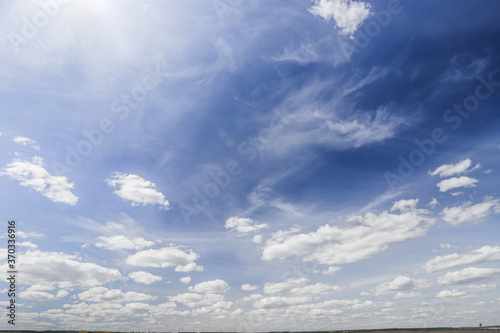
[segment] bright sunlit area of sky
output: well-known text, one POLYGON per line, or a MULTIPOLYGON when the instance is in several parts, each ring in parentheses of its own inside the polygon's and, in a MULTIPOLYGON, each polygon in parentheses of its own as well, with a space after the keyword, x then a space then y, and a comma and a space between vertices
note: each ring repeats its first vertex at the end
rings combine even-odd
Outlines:
POLYGON ((171 0, 42 0, 38 1, 5 1, 0 4, 0 184, 2 277, 9 271, 7 221, 16 220, 15 328, 8 321, 10 280, 0 280, 1 329, 140 331, 235 331, 308 330, 497 325, 500 306, 500 157, 500 1, 370 0, 171 0))

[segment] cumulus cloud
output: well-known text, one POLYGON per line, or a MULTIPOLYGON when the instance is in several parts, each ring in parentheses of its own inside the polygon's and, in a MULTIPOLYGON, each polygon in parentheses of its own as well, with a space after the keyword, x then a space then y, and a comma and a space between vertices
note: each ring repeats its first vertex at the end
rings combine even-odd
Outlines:
POLYGON ((263 290, 264 292, 269 294, 280 293, 290 288, 298 286, 303 285, 309 281, 309 279, 305 278, 290 278, 282 282, 274 283, 266 283, 263 290))
POLYGON ((241 218, 236 216, 230 218, 226 220, 225 227, 227 229, 233 230, 239 233, 240 235, 244 235, 250 233, 257 232, 264 228, 269 228, 268 224, 256 224, 252 219, 248 218, 241 218))
POLYGON ((460 206, 448 207, 444 208, 442 212, 442 216, 443 220, 452 225, 457 225, 466 222, 477 223, 491 215, 500 213, 500 199, 494 199, 490 197, 486 197, 482 203, 473 204, 469 201, 464 203, 460 206))
POLYGON ((394 293, 400 293, 404 291, 408 291, 418 289, 426 288, 432 285, 428 280, 422 279, 414 279, 407 277, 397 277, 391 281, 385 282, 371 289, 369 295, 379 296, 394 293))
POLYGON ((267 241, 263 249, 262 260, 268 260, 278 259, 283 260, 293 257, 303 256, 306 261, 317 260, 320 264, 331 265, 336 265, 356 262, 371 257, 376 254, 387 249, 389 243, 405 241, 412 238, 425 236, 430 227, 434 223, 434 219, 426 217, 427 211, 415 208, 416 202, 404 200, 395 202, 391 210, 400 212, 392 213, 385 211, 379 214, 368 213, 363 216, 350 216, 347 221, 355 226, 343 228, 335 225, 322 225, 314 232, 282 236, 277 233, 273 234, 271 239, 267 241))
POLYGON ((422 293, 418 292, 412 292, 406 293, 402 292, 398 292, 393 298, 394 300, 401 299, 405 299, 417 297, 422 295, 422 293))
POLYGON ((308 10, 313 14, 321 17, 327 20, 333 19, 336 23, 337 27, 340 29, 342 34, 352 35, 366 18, 367 18, 371 15, 370 4, 361 1, 343 0, 316 0, 314 6, 308 10))
POLYGON ((446 164, 441 166, 437 168, 433 171, 430 171, 427 173, 433 176, 438 175, 441 177, 449 177, 455 175, 464 174, 468 172, 469 172, 469 167, 471 166, 472 162, 469 158, 467 158, 455 164, 446 164))
POLYGON ((24 299, 38 301, 51 301, 56 299, 56 295, 43 291, 31 290, 27 290, 20 293, 20 297, 24 299))
POLYGON ((107 183, 114 188, 114 193, 125 200, 132 201, 132 206, 141 205, 153 205, 158 204, 164 209, 169 209, 169 204, 168 200, 165 200, 165 196, 160 192, 157 191, 155 184, 135 174, 126 174, 117 172, 109 179, 107 179, 107 183))
POLYGON ((162 281, 162 277, 154 275, 150 273, 143 271, 136 271, 129 274, 127 275, 131 278, 137 283, 145 284, 148 285, 158 281, 162 281))
POLYGON ((197 307, 205 306, 209 306, 224 300, 224 296, 219 294, 207 294, 187 293, 183 293, 169 298, 170 301, 180 303, 192 308, 197 307))
POLYGON ((191 281, 191 277, 189 276, 185 276, 187 277, 183 277, 179 279, 180 281, 181 282, 185 284, 189 284, 191 281))
POLYGON ((460 271, 449 272, 442 276, 438 278, 438 284, 444 285, 453 284, 464 284, 476 282, 486 280, 491 278, 496 275, 500 274, 500 268, 482 268, 470 267, 464 269, 460 271))
POLYGON ((465 254, 461 254, 455 253, 443 256, 438 256, 434 258, 427 262, 423 269, 429 273, 434 272, 440 270, 461 267, 471 265, 475 265, 483 263, 490 262, 500 261, 500 246, 484 246, 479 249, 470 252, 465 254))
POLYGON ((258 289, 258 286, 253 285, 249 284, 243 284, 241 287, 242 290, 247 291, 252 291, 258 289))
POLYGON ((463 187, 467 188, 470 187, 475 187, 475 183, 479 182, 478 181, 477 179, 468 177, 466 176, 462 176, 460 177, 455 177, 448 179, 443 180, 436 185, 439 188, 440 192, 445 192, 451 189, 463 187))
POLYGON ((220 279, 215 280, 202 282, 188 288, 189 291, 198 293, 209 294, 222 294, 226 292, 230 289, 229 285, 224 281, 220 279))
POLYGON ((342 270, 342 268, 338 266, 331 266, 327 269, 322 271, 322 274, 327 275, 333 276, 334 275, 338 272, 342 270))
POLYGON ((328 294, 340 291, 343 289, 339 286, 326 284, 320 282, 312 285, 308 285, 300 287, 296 287, 290 290, 291 295, 292 294, 305 295, 313 294, 311 295, 328 294))
POLYGON ((302 304, 308 303, 313 299, 308 296, 298 296, 296 297, 265 297, 261 298, 253 303, 254 308, 274 308, 285 307, 302 304))
POLYGON ((89 287, 101 285, 105 283, 118 280, 121 276, 120 272, 116 269, 103 267, 93 263, 82 262, 79 257, 59 252, 45 252, 38 250, 26 252, 19 264, 19 268, 23 273, 23 283, 34 285, 42 284, 45 285, 56 285, 60 288, 89 287))
POLYGON ((95 287, 88 290, 78 294, 78 298, 82 301, 89 302, 120 302, 118 303, 127 302, 127 303, 134 302, 154 301, 158 297, 149 295, 143 293, 133 292, 124 292, 118 289, 110 289, 103 287, 95 287))
POLYGON ((112 236, 108 237, 104 236, 99 236, 98 238, 100 242, 96 243, 96 247, 102 247, 111 250, 131 250, 133 249, 138 250, 154 245, 154 241, 148 241, 143 238, 136 238, 130 239, 122 235, 112 236))
POLYGON ((15 161, 11 163, 5 168, 1 174, 9 176, 10 178, 19 182, 23 186, 29 187, 40 193, 52 201, 67 204, 73 206, 77 203, 78 199, 71 191, 74 187, 73 183, 68 182, 68 178, 63 176, 52 176, 43 166, 43 159, 39 157, 34 157, 31 162, 29 161, 15 161))
POLYGON ((171 246, 158 249, 153 249, 141 251, 127 257, 126 263, 134 266, 145 267, 159 267, 163 268, 168 267, 175 267, 175 271, 178 272, 203 271, 203 267, 196 265, 195 260, 199 259, 199 255, 191 250, 187 251, 187 252, 176 246, 171 245, 171 246))
POLYGON ((429 205, 432 209, 433 208, 438 204, 439 204, 439 203, 437 199, 433 197, 431 201, 428 203, 428 207, 429 205))

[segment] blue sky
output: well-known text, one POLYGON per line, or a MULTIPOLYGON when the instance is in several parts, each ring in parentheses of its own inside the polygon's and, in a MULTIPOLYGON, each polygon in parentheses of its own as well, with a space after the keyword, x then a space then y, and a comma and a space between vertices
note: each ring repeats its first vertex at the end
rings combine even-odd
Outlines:
MULTIPOLYGON (((17 219, 18 264, 16 329, 49 329, 135 331, 251 331, 498 325, 500 260, 499 230, 500 194, 498 189, 500 77, 498 3, 493 1, 357 1, 343 0, 251 1, 229 0, 201 1, 43 1, 39 3, 5 3, 1 5, 1 69, 0 201, 4 220, 17 219)), ((3 281, 0 286, 5 296, 9 286, 3 281)), ((3 319, 1 329, 13 328, 3 319)), ((6 233, 1 248, 7 253, 6 233)))

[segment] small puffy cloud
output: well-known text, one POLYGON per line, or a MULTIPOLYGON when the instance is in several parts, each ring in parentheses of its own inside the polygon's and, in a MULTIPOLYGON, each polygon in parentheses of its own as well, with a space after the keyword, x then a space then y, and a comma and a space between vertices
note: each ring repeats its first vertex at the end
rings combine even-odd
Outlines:
POLYGON ((133 292, 124 292, 118 289, 110 289, 103 287, 95 287, 88 290, 78 294, 78 298, 82 301, 87 302, 113 302, 120 303, 127 302, 127 303, 134 302, 154 301, 158 297, 149 295, 143 293, 133 292))
POLYGON ((258 286, 253 285, 249 284, 243 284, 241 287, 242 290, 247 291, 252 291, 258 289, 258 286))
MULTIPOLYGON (((441 166, 437 168, 433 171, 430 171, 427 173, 433 176, 438 175, 441 177, 449 177, 455 175, 463 174, 467 173, 470 166, 471 166, 472 162, 469 158, 467 158, 455 164, 446 164, 441 166)), ((477 165, 476 167, 473 169, 476 169, 477 165)))
POLYGON ((371 15, 370 4, 361 1, 343 0, 315 0, 315 3, 313 7, 308 10, 313 14, 319 16, 327 20, 334 19, 338 28, 340 29, 342 34, 350 35, 354 34, 363 21, 371 15))
POLYGON ((428 207, 429 205, 432 209, 433 208, 438 204, 439 204, 439 203, 437 199, 433 197, 431 201, 428 203, 428 207))
POLYGON ((230 229, 235 231, 242 235, 249 234, 247 233, 257 232, 264 228, 270 227, 266 224, 256 224, 252 219, 248 218, 242 218, 235 216, 237 217, 232 217, 226 220, 225 227, 226 229, 230 229))
POLYGON ((180 281, 181 282, 185 284, 189 284, 191 281, 191 277, 189 276, 185 276, 187 277, 183 277, 179 279, 180 281))
POLYGON ((262 236, 260 233, 259 235, 255 235, 252 240, 254 243, 258 244, 262 243, 262 236))
POLYGON ((444 285, 455 284, 464 284, 476 282, 485 280, 489 279, 494 276, 500 274, 500 268, 482 268, 470 267, 459 271, 449 272, 442 276, 438 278, 438 284, 444 285))
POLYGON ((463 187, 467 188, 470 187, 475 187, 475 183, 479 182, 478 181, 477 179, 468 177, 466 176, 462 176, 460 177, 455 177, 448 179, 443 180, 436 185, 439 189, 440 192, 445 192, 451 189, 463 187))
POLYGON ((436 296, 438 298, 449 298, 454 297, 463 298, 467 296, 467 294, 465 291, 457 290, 442 290, 444 291, 440 291, 436 296))
POLYGON ((178 272, 203 271, 203 266, 197 266, 195 262, 199 257, 199 255, 191 250, 185 251, 178 247, 171 245, 171 246, 158 249, 153 249, 141 251, 127 257, 126 263, 134 266, 145 267, 157 267, 161 268, 170 267, 175 267, 175 271, 178 272))
POLYGON ((390 210, 391 212, 396 211, 405 212, 415 210, 419 201, 418 199, 412 199, 408 200, 400 200, 394 203, 390 210))
POLYGON ((444 208, 442 212, 442 216, 443 220, 452 225, 457 225, 466 222, 477 223, 489 216, 493 214, 500 214, 500 200, 487 197, 482 203, 474 204, 470 202, 465 202, 460 206, 448 207, 444 208))
POLYGON ((89 287, 101 285, 105 283, 118 280, 121 276, 120 272, 116 269, 103 267, 93 263, 81 262, 79 257, 59 252, 45 252, 38 250, 29 251, 24 254, 22 259, 19 264, 19 270, 22 271, 23 279, 23 283, 34 285, 56 285, 60 288, 89 287))
POLYGON ((187 293, 183 293, 169 298, 170 301, 180 303, 192 308, 197 307, 205 306, 209 306, 224 300, 224 296, 219 294, 207 294, 187 293))
POLYGON ((479 249, 470 252, 465 254, 461 254, 455 253, 443 256, 438 256, 431 260, 427 262, 423 269, 429 273, 434 272, 440 270, 461 267, 471 265, 475 265, 483 263, 490 262, 500 261, 500 246, 484 246, 479 249))
POLYGON ((136 271, 129 274, 127 275, 131 278, 137 283, 145 284, 148 285, 158 281, 162 281, 162 277, 154 275, 150 273, 143 271, 136 271))
POLYGON ((34 157, 31 162, 29 161, 15 161, 9 164, 0 175, 7 175, 12 179, 18 181, 23 186, 30 187, 52 201, 67 204, 73 206, 77 203, 78 199, 71 191, 74 187, 73 183, 68 182, 68 178, 63 176, 52 176, 43 166, 43 160, 39 157, 34 157))
POLYGON ((431 286, 431 284, 428 280, 422 279, 414 279, 407 277, 396 277, 393 281, 385 282, 375 287, 370 290, 370 295, 378 296, 401 292, 406 291, 425 288, 431 286))
POLYGON ((122 235, 114 236, 109 237, 103 236, 98 237, 99 241, 96 245, 98 247, 102 247, 111 250, 130 250, 135 249, 133 250, 138 250, 154 245, 154 241, 148 241, 143 238, 136 238, 130 239, 122 235))
POLYGON ((36 248, 39 246, 33 243, 28 241, 23 241, 25 242, 20 242, 16 244, 19 246, 21 246, 31 248, 36 248))
POLYGON ((216 279, 216 280, 207 281, 199 283, 194 286, 191 286, 187 289, 192 292, 207 294, 222 294, 226 292, 230 289, 229 285, 224 281, 220 279, 216 279))
POLYGON ((309 303, 313 299, 308 296, 298 296, 296 297, 265 297, 261 298, 254 302, 253 306, 256 308, 275 308, 288 307, 293 305, 297 305, 309 303))
POLYGON ((270 294, 279 293, 291 288, 303 285, 309 281, 307 278, 289 278, 283 282, 273 283, 267 283, 265 284, 263 289, 264 293, 270 294))
POLYGON ((169 204, 168 200, 165 200, 165 196, 160 192, 157 191, 155 184, 135 174, 126 174, 117 172, 109 179, 107 179, 107 183, 114 188, 114 193, 120 197, 126 200, 132 201, 132 206, 141 205, 153 205, 158 204, 164 209, 169 209, 169 204))
POLYGON ((20 297, 24 299, 36 301, 52 301, 56 299, 56 295, 44 291, 28 290, 27 290, 20 293, 20 297))
POLYGON ((339 286, 326 284, 320 282, 312 285, 307 285, 305 286, 292 288, 290 291, 291 294, 304 295, 308 295, 313 294, 311 295, 328 294, 339 291, 343 290, 339 286))
POLYGON ((402 292, 398 292, 393 298, 394 300, 401 299, 405 299, 417 297, 422 295, 422 293, 418 292, 412 292, 406 293, 402 292))
POLYGON ((30 146, 29 147, 35 150, 40 150, 40 148, 37 144, 36 146, 36 141, 26 137, 16 136, 13 140, 14 142, 22 145, 26 147, 30 146))
POLYGON ((331 266, 327 269, 322 271, 322 274, 327 275, 333 276, 334 275, 338 272, 342 270, 342 268, 338 266, 331 266))
POLYGON ((378 253, 387 250, 390 243, 404 241, 412 238, 425 236, 435 220, 427 217, 428 211, 415 208, 417 200, 403 200, 394 203, 392 210, 398 212, 390 213, 386 211, 379 214, 368 213, 363 216, 349 216, 348 221, 352 226, 342 227, 335 225, 322 225, 315 231, 309 233, 293 234, 274 233, 266 243, 263 250, 262 259, 267 261, 275 259, 282 260, 303 255, 305 261, 315 260, 321 264, 330 265, 336 265, 356 262, 373 256, 378 253))

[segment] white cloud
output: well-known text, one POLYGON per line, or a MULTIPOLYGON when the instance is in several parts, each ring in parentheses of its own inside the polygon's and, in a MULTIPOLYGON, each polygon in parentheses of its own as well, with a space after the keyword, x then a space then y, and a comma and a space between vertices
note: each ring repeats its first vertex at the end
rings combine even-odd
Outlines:
POLYGON ((199 283, 194 286, 191 286, 187 289, 192 292, 207 294, 222 294, 227 292, 230 288, 228 284, 224 281, 220 279, 216 279, 216 280, 207 281, 199 283))
POLYGON ((236 216, 230 218, 226 220, 225 227, 226 229, 230 229, 235 231, 239 233, 240 235, 244 235, 248 233, 257 232, 264 228, 269 228, 268 224, 255 224, 253 220, 249 218, 241 218, 236 216))
POLYGON ((422 209, 415 209, 414 202, 410 204, 407 200, 395 203, 392 210, 400 210, 400 214, 395 214, 385 211, 379 214, 368 213, 363 216, 351 216, 347 220, 355 226, 343 228, 336 225, 323 225, 313 232, 285 236, 280 239, 277 238, 278 233, 273 234, 272 238, 266 242, 262 256, 262 260, 285 259, 302 255, 306 261, 317 260, 320 264, 331 265, 336 265, 356 262, 371 257, 376 254, 387 249, 390 243, 403 241, 412 238, 425 236, 430 227, 434 223, 434 219, 425 216, 428 212, 422 209))
POLYGON ((243 284, 241 287, 242 290, 247 291, 252 291, 258 289, 258 286, 253 285, 249 284, 243 284))
POLYGON ((294 305, 309 303, 312 300, 311 297, 305 296, 299 296, 295 297, 264 297, 254 302, 253 306, 256 308, 273 308, 286 307, 294 305))
POLYGON ((169 298, 170 302, 175 302, 183 304, 189 307, 194 307, 209 306, 224 300, 224 296, 219 294, 207 294, 187 293, 183 293, 169 298))
POLYGON ((392 281, 383 283, 375 287, 370 290, 370 294, 376 296, 385 295, 393 293, 396 293, 418 289, 426 288, 432 285, 428 280, 422 279, 414 279, 407 277, 397 277, 392 281))
POLYGON ((255 243, 258 244, 262 243, 262 236, 260 233, 259 235, 255 235, 252 240, 254 244, 255 243))
POLYGON ((417 297, 422 295, 422 293, 418 292, 412 292, 406 293, 402 292, 398 292, 393 298, 394 300, 401 299, 405 299, 417 297))
POLYGON ((464 269, 460 271, 449 272, 442 276, 438 278, 438 283, 442 285, 455 284, 463 284, 476 282, 485 280, 489 279, 494 276, 500 274, 500 268, 482 268, 470 267, 464 269))
POLYGON ((85 287, 97 286, 109 282, 117 280, 122 276, 117 269, 103 267, 93 263, 83 262, 76 256, 58 252, 43 252, 39 250, 25 252, 19 264, 19 270, 22 271, 23 283, 34 285, 42 284, 49 285, 56 285, 60 288, 85 287))
POLYGON ((23 241, 25 242, 21 242, 17 243, 18 246, 22 246, 32 248, 36 248, 39 246, 33 243, 28 241, 23 241))
POLYGON ((20 293, 20 297, 24 299, 38 301, 51 301, 56 299, 56 295, 47 292, 41 291, 31 290, 27 290, 20 293))
POLYGON ((463 298, 468 296, 467 292, 459 290, 445 290, 438 292, 436 296, 438 298, 447 298, 456 297, 463 298))
POLYGON ((461 254, 455 253, 443 256, 438 256, 431 260, 427 262, 423 269, 429 273, 434 272, 440 270, 453 268, 490 262, 500 261, 500 246, 484 246, 479 249, 470 252, 465 254, 461 254))
POLYGON ((179 279, 180 281, 181 282, 185 284, 189 284, 191 281, 191 277, 189 276, 185 276, 187 277, 183 277, 179 279))
POLYGON ((311 294, 315 295, 324 294, 329 294, 335 292, 341 291, 343 289, 339 287, 340 286, 325 284, 320 282, 313 285, 308 285, 300 287, 296 287, 290 290, 291 295, 292 294, 305 295, 311 294))
POLYGON ((341 29, 341 34, 354 34, 363 21, 371 15, 370 4, 364 2, 348 0, 316 0, 314 6, 308 10, 313 14, 320 16, 326 20, 334 19, 338 28, 341 29))
POLYGON ((71 192, 75 184, 68 182, 68 178, 63 176, 52 176, 43 166, 43 160, 39 157, 33 157, 32 162, 26 161, 14 161, 5 168, 1 174, 9 176, 12 179, 19 181, 22 186, 30 187, 52 201, 67 204, 72 206, 76 204, 79 198, 71 192))
POLYGON ((126 174, 117 172, 109 179, 107 179, 107 183, 114 188, 114 193, 120 197, 126 200, 132 201, 132 206, 141 205, 153 205, 158 204, 164 209, 169 209, 169 204, 168 200, 165 200, 165 196, 161 193, 157 191, 155 184, 135 174, 126 174))
POLYGON ((265 284, 263 289, 264 293, 270 294, 279 293, 291 288, 294 287, 298 286, 303 285, 309 281, 309 279, 305 278, 289 278, 283 282, 273 283, 267 283, 265 284))
POLYGON ((342 268, 338 266, 329 266, 327 270, 323 270, 321 274, 333 276, 334 275, 338 272, 342 270, 342 268))
POLYGON ((467 188, 470 187, 475 187, 475 183, 479 182, 478 181, 477 179, 465 176, 458 177, 460 178, 455 177, 448 179, 443 180, 435 186, 439 187, 440 192, 445 192, 451 189, 463 187, 467 188))
POLYGON ((492 214, 500 214, 500 199, 494 199, 490 197, 486 197, 482 203, 474 204, 474 205, 470 202, 464 202, 461 206, 449 207, 444 208, 442 212, 442 216, 443 220, 452 225, 457 225, 464 222, 477 223, 484 219, 492 214))
POLYGON ((88 290, 78 294, 78 298, 82 301, 87 302, 112 302, 123 303, 150 301, 157 299, 157 296, 153 296, 142 293, 134 292, 130 291, 128 292, 124 292, 118 289, 110 289, 103 287, 95 287, 88 290))
POLYGON ((99 236, 98 238, 100 242, 95 244, 98 247, 102 247, 111 250, 133 249, 138 250, 154 245, 154 241, 148 241, 143 238, 136 238, 130 239, 122 235, 112 236, 108 237, 104 236, 99 236))
POLYGON ((199 255, 191 250, 187 252, 176 246, 171 245, 171 246, 158 249, 153 249, 141 251, 127 257, 126 263, 134 266, 145 267, 171 267, 175 266, 175 271, 178 272, 203 271, 203 266, 197 266, 195 262, 199 257, 199 255))
POLYGON ((428 203, 428 207, 429 205, 432 209, 433 208, 438 204, 439 204, 439 203, 437 199, 433 197, 431 201, 428 203))
POLYGON ((148 285, 158 281, 159 281, 163 280, 161 276, 157 276, 147 272, 143 271, 136 271, 129 274, 127 275, 131 278, 137 283, 145 284, 148 285))
POLYGON ((467 158, 455 164, 446 164, 441 166, 437 168, 433 171, 430 171, 427 173, 433 176, 438 175, 441 177, 447 177, 455 175, 464 174, 470 171, 467 169, 471 166, 472 162, 469 158, 467 158))
POLYGON ((37 144, 36 146, 36 141, 33 140, 29 138, 19 136, 15 136, 13 140, 14 142, 22 145, 26 147, 29 146, 33 149, 36 150, 40 150, 40 148, 37 144))

